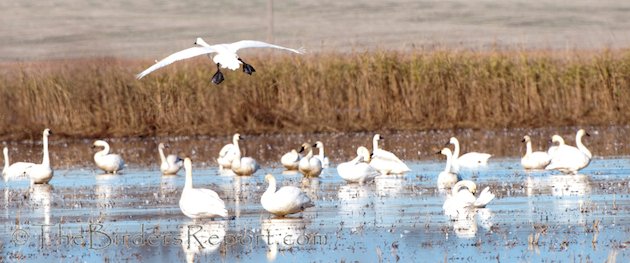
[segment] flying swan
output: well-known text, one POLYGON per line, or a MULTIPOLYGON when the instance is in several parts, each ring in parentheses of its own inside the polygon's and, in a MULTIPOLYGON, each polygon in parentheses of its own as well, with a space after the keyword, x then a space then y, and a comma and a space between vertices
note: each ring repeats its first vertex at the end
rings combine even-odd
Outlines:
POLYGON ((212 78, 212 82, 218 85, 225 79, 220 69, 227 68, 233 70, 237 70, 242 63, 244 73, 251 75, 255 70, 252 66, 244 62, 236 53, 239 50, 245 48, 275 48, 290 51, 299 54, 303 54, 304 50, 300 49, 298 50, 271 44, 260 41, 248 40, 244 40, 228 44, 223 44, 209 45, 202 39, 198 37, 195 43, 198 46, 186 49, 172 54, 151 66, 135 76, 139 79, 156 70, 177 61, 186 59, 201 55, 217 53, 212 59, 217 64, 217 71, 212 78))

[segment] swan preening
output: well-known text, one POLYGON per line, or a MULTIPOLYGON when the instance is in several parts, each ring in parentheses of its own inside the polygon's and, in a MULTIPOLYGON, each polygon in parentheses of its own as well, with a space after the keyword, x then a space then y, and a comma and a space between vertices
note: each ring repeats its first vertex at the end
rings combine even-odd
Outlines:
POLYGON ((265 210, 277 216, 282 217, 289 214, 298 213, 309 207, 315 206, 314 205, 309 197, 299 188, 292 186, 284 186, 279 189, 277 189, 275 176, 268 174, 264 177, 269 184, 268 188, 261 197, 261 204, 265 210))
POLYGON ((47 183, 52 179, 54 172, 50 165, 50 161, 48 147, 48 136, 53 135, 49 128, 43 131, 43 138, 42 142, 43 146, 43 156, 41 164, 26 162, 17 162, 11 165, 9 159, 8 148, 4 147, 3 151, 5 164, 2 173, 5 181, 25 176, 29 178, 33 184, 43 184, 47 183))
POLYGON ((239 133, 235 133, 232 138, 232 143, 224 145, 220 151, 217 160, 220 169, 231 169, 232 162, 235 158, 236 157, 237 147, 234 145, 238 145, 238 142, 240 135, 239 133))
POLYGON ((390 152, 379 148, 378 143, 379 139, 380 140, 384 138, 380 134, 376 134, 373 138, 373 145, 372 158, 369 164, 384 175, 391 174, 400 174, 411 171, 408 166, 397 157, 397 156, 390 152))
POLYGON ((300 54, 304 52, 303 50, 298 50, 271 44, 260 41, 248 40, 244 40, 228 44, 222 44, 210 45, 200 38, 197 38, 195 44, 197 46, 180 51, 170 55, 135 76, 139 79, 156 70, 177 61, 186 59, 201 55, 209 55, 213 53, 218 53, 212 58, 217 67, 217 71, 212 78, 212 82, 219 85, 224 79, 223 75, 219 69, 224 68, 235 70, 239 68, 242 63, 244 73, 251 75, 255 70, 252 66, 244 62, 236 53, 238 50, 246 48, 272 48, 284 50, 300 54))
POLYGON ((255 159, 248 157, 241 157, 241 153, 238 141, 244 138, 238 133, 234 135, 233 140, 234 157, 230 166, 231 170, 236 174, 240 176, 249 176, 256 172, 259 168, 259 166, 255 159))
POLYGON ((224 201, 219 197, 217 193, 209 189, 197 188, 193 188, 192 179, 192 163, 190 158, 184 158, 184 167, 186 175, 185 184, 179 202, 179 206, 183 214, 190 218, 196 219, 201 218, 228 217, 228 212, 225 207, 224 201))
POLYGON ((357 183, 361 184, 368 181, 375 180, 373 179, 381 174, 378 171, 370 165, 370 154, 368 149, 362 146, 357 148, 357 157, 350 161, 342 163, 337 166, 337 171, 340 177, 348 182, 357 183))
POLYGON ((177 172, 181 169, 183 165, 183 161, 179 156, 172 154, 165 156, 164 151, 164 149, 169 147, 170 146, 163 144, 165 143, 159 143, 158 148, 159 153, 161 162, 160 169, 163 175, 172 175, 177 174, 177 172))
POLYGON ((98 147, 104 147, 104 149, 94 154, 94 160, 97 166, 97 167, 101 169, 107 173, 112 173, 116 174, 116 173, 124 168, 124 161, 120 155, 116 154, 109 153, 110 149, 109 145, 106 141, 98 140, 93 143, 93 148, 98 147))
POLYGON ((321 173, 323 169, 320 159, 313 156, 313 150, 312 145, 308 143, 304 143, 300 149, 299 153, 306 152, 306 155, 302 157, 299 163, 298 167, 299 171, 307 177, 318 177, 321 173))
POLYGON ((467 180, 463 180, 458 182, 453 186, 451 195, 446 198, 443 208, 446 214, 451 217, 457 217, 457 215, 463 212, 463 209, 480 208, 484 208, 490 201, 494 199, 495 195, 489 191, 489 187, 485 187, 479 195, 478 197, 474 197, 477 191, 477 185, 473 181, 467 180))
POLYGON ((299 165, 299 163, 302 157, 298 152, 297 150, 293 149, 291 151, 284 154, 281 158, 281 164, 288 170, 297 170, 299 165))
POLYGON ((453 159, 451 150, 448 148, 444 148, 436 154, 442 154, 446 156, 446 165, 444 171, 440 172, 437 182, 438 188, 450 188, 458 182, 461 178, 457 174, 452 171, 452 165, 453 159))
POLYGON ((452 144, 454 145, 452 165, 453 170, 452 171, 456 173, 459 171, 459 167, 474 167, 487 164, 488 160, 491 156, 491 154, 475 152, 471 152, 464 154, 460 155, 460 146, 459 142, 455 137, 451 137, 448 144, 452 144))
POLYGON ((550 155, 546 152, 538 151, 532 152, 532 146, 531 139, 528 135, 524 135, 522 142, 526 143, 526 154, 521 158, 521 162, 522 166, 526 169, 543 169, 550 163, 551 159, 550 155))
POLYGON ((583 135, 590 136, 584 129, 580 129, 576 134, 576 147, 567 145, 561 142, 553 152, 551 156, 551 163, 544 168, 547 170, 558 170, 564 173, 568 173, 577 174, 577 171, 584 168, 589 164, 592 157, 592 154, 582 142, 583 135))

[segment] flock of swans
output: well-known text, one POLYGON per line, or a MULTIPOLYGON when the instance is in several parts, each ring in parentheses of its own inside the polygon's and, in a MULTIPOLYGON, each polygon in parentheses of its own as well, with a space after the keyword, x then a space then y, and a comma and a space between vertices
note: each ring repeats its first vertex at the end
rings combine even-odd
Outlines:
MULTIPOLYGON (((453 216, 461 215, 462 211, 484 207, 495 197, 486 186, 479 194, 475 182, 468 180, 463 180, 459 174, 461 168, 473 169, 480 166, 486 165, 491 155, 486 153, 471 152, 460 155, 459 141, 453 136, 446 145, 453 144, 453 150, 447 147, 438 152, 446 156, 446 165, 444 170, 437 175, 437 187, 449 193, 443 207, 446 215, 453 216)), ((160 142, 158 149, 161 163, 160 170, 164 175, 176 174, 183 168, 185 172, 185 183, 179 203, 182 214, 194 219, 203 218, 228 217, 228 212, 224 202, 218 194, 210 189, 194 188, 192 181, 192 163, 190 158, 181 158, 173 154, 166 156, 164 151, 168 146, 160 142)), ((590 136, 581 128, 576 135, 576 146, 567 145, 559 135, 554 135, 551 140, 556 144, 546 152, 539 151, 533 152, 530 137, 524 135, 523 140, 526 145, 526 153, 520 161, 524 169, 536 169, 557 170, 564 173, 575 174, 590 163, 592 155, 582 142, 582 136, 590 136)), ((394 154, 379 147, 379 141, 384 138, 377 133, 373 138, 372 152, 362 145, 356 149, 356 157, 347 162, 339 163, 336 168, 338 176, 348 182, 362 184, 372 181, 377 177, 409 172, 410 168, 394 154)), ((268 188, 261 197, 260 201, 263 208, 270 213, 280 217, 301 212, 315 205, 301 189, 291 186, 276 187, 276 178, 268 173, 265 178, 268 188)), ((315 144, 307 143, 302 144, 299 149, 293 149, 279 158, 286 170, 297 170, 306 177, 318 177, 325 168, 329 167, 329 160, 324 154, 324 144, 318 140, 315 144), (314 154, 314 149, 318 149, 318 154, 314 154)), ((48 148, 48 138, 52 133, 49 128, 43 131, 43 159, 41 164, 26 162, 16 162, 10 165, 8 147, 3 148, 5 165, 2 173, 5 180, 28 177, 32 184, 46 184, 53 178, 53 170, 50 164, 48 148)), ((242 157, 239 142, 243 137, 238 133, 233 135, 231 143, 226 145, 220 150, 217 162, 221 170, 231 170, 236 176, 250 176, 261 168, 253 157, 242 157)), ((104 148, 94 154, 94 161, 97 167, 108 173, 117 173, 126 166, 122 156, 110 152, 110 146, 106 141, 96 140, 92 146, 104 148)))

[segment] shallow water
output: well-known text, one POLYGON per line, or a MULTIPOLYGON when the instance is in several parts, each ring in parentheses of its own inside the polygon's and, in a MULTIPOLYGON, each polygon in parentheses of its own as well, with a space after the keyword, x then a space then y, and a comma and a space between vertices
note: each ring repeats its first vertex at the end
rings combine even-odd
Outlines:
POLYGON ((367 185, 347 184, 339 178, 334 168, 327 168, 320 178, 308 179, 268 166, 251 177, 237 177, 222 173, 215 168, 194 164, 194 186, 214 189, 224 199, 232 219, 191 221, 180 212, 178 202, 184 182, 183 172, 176 176, 161 176, 156 168, 131 168, 118 175, 99 175, 92 169, 57 169, 50 185, 29 186, 27 181, 0 182, 3 194, 0 218, 0 261, 42 261, 78 257, 86 261, 160 261, 175 262, 187 260, 235 262, 288 262, 320 260, 329 261, 391 262, 396 260, 433 262, 440 261, 468 262, 489 261, 517 262, 564 261, 602 262, 608 259, 626 262, 630 259, 630 188, 627 181, 630 170, 630 156, 597 158, 577 176, 561 175, 555 172, 524 172, 516 158, 493 158, 487 167, 474 171, 462 171, 462 178, 475 180, 482 187, 489 186, 497 196, 487 207, 456 221, 449 220, 441 209, 446 195, 435 187, 437 174, 444 168, 442 159, 408 162, 413 171, 403 176, 382 177, 367 185), (275 219, 263 210, 259 202, 266 185, 263 178, 265 173, 273 173, 282 185, 300 186, 315 202, 317 206, 289 219, 275 219), (529 244, 529 235, 540 238, 537 244, 529 244))

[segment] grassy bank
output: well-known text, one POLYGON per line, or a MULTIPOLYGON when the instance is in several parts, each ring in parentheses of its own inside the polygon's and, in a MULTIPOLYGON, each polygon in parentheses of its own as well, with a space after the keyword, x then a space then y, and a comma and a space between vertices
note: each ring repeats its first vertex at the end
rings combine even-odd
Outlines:
POLYGON ((246 133, 389 130, 408 130, 466 128, 536 127, 540 126, 629 124, 630 120, 630 52, 618 51, 552 53, 542 52, 457 52, 435 51, 417 53, 382 52, 343 54, 310 54, 303 56, 286 56, 275 53, 251 55, 245 58, 259 70, 251 77, 238 71, 225 73, 226 81, 219 86, 209 83, 215 68, 206 57, 178 63, 153 73, 141 80, 135 80, 133 76, 153 62, 107 59, 14 63, 0 65, 0 138, 11 139, 39 136, 43 127, 51 127, 57 134, 75 137, 99 137, 141 135, 160 135, 227 134, 237 131, 246 133))

